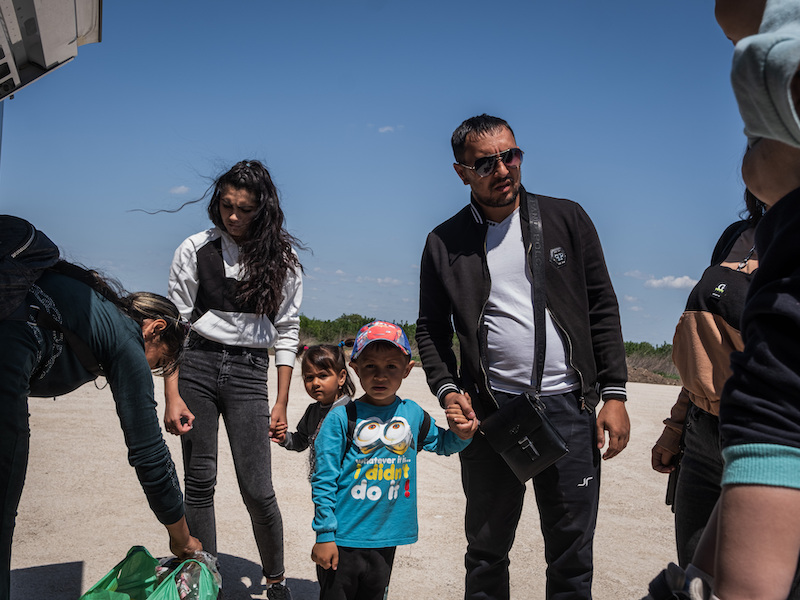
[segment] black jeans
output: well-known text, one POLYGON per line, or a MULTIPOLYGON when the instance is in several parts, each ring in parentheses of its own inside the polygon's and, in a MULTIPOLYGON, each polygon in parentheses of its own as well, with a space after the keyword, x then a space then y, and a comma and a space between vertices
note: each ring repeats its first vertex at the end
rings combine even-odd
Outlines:
POLYGON ((201 541, 205 550, 217 554, 214 502, 217 468, 219 415, 224 419, 240 490, 249 513, 265 576, 269 578, 279 578, 284 574, 282 518, 271 481, 271 455, 269 433, 270 414, 267 395, 267 356, 251 353, 231 354, 225 350, 217 351, 201 350, 189 347, 180 368, 179 389, 181 396, 195 417, 193 429, 181 437, 185 472, 185 498, 187 522, 191 533, 201 541))
POLYGON ((36 338, 33 329, 23 321, 0 320, 0 502, 0 511, 2 518, 0 525, 0 600, 8 600, 10 596, 10 567, 12 542, 16 516, 27 470, 30 434, 28 404, 29 382, 42 357, 42 340, 36 338))
POLYGON ((692 403, 686 416, 684 439, 685 450, 681 463, 674 505, 677 549, 680 567, 685 568, 691 561, 700 538, 721 492, 721 483, 723 465, 719 435, 719 418, 698 408, 692 403))
MULTIPOLYGON (((542 397, 549 417, 568 444, 569 453, 532 480, 541 521, 547 565, 547 599, 562 600, 590 599, 593 570, 593 539, 597 514, 600 480, 600 456, 596 444, 596 419, 593 411, 582 411, 575 393, 542 397)), ((509 582, 509 555, 522 509, 526 486, 519 481, 501 457, 491 448, 482 435, 477 434, 469 446, 460 453, 463 486, 467 501, 465 524, 467 539, 465 600, 506 600, 510 597, 509 582)), ((501 404, 511 396, 496 392, 497 401, 501 404)))
POLYGON ((387 594, 396 547, 376 548, 357 548, 339 547, 339 561, 337 570, 327 569, 317 566, 317 574, 320 585, 320 600, 384 600, 387 594))

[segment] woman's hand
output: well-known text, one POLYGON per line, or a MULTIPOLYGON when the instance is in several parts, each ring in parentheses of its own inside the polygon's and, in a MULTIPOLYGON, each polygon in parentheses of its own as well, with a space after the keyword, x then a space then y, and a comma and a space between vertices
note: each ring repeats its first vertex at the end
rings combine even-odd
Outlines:
POLYGON ((270 433, 270 438, 273 442, 281 444, 285 441, 288 428, 287 423, 278 423, 275 427, 270 433))
POLYGON ((196 538, 190 535, 187 523, 184 516, 178 522, 166 526, 169 534, 170 540, 169 544, 171 552, 176 555, 179 559, 185 559, 193 557, 196 552, 203 551, 202 543, 196 538))
POLYGON ((655 471, 663 473, 670 473, 675 469, 673 462, 675 455, 676 454, 657 444, 652 448, 651 455, 651 466, 655 471))
POLYGON ((178 388, 178 370, 176 372, 164 378, 164 386, 165 406, 164 423, 166 431, 174 435, 183 435, 192 429, 195 417, 188 408, 179 393, 178 388))
POLYGON ((164 423, 166 431, 174 435, 182 435, 191 430, 193 426, 194 416, 180 396, 176 396, 166 403, 164 418, 164 423))

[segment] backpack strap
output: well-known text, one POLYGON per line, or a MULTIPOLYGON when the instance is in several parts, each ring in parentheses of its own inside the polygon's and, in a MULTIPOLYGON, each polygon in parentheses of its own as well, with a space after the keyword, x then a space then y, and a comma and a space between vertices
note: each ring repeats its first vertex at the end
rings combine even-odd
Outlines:
POLYGON ((30 309, 35 310, 35 318, 31 319, 37 326, 59 332, 62 334, 66 342, 81 364, 86 370, 96 376, 104 375, 103 370, 87 343, 73 332, 65 327, 54 319, 50 314, 40 307, 36 305, 31 305, 30 309))
POLYGON ((342 460, 342 464, 345 458, 351 447, 353 442, 356 424, 357 414, 357 409, 355 404, 355 400, 354 400, 346 404, 346 411, 348 419, 347 436, 347 441, 345 451, 342 460))
POLYGON ((430 429, 431 423, 431 418, 428 412, 423 410, 424 415, 420 428, 416 444, 416 449, 418 453, 423 447, 425 438, 426 438, 430 429))

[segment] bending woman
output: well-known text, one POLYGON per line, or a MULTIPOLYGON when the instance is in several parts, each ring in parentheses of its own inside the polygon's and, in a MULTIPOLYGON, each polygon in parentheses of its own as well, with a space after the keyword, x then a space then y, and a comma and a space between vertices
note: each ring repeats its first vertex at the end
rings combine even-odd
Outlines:
POLYGON ((271 481, 270 434, 285 423, 290 381, 299 337, 299 307, 302 294, 301 267, 292 246, 296 241, 284 228, 284 217, 275 187, 266 168, 258 161, 240 161, 215 182, 207 210, 214 227, 187 238, 175 252, 169 278, 169 297, 193 326, 179 375, 165 379, 166 431, 182 436, 187 518, 192 534, 198 536, 207 552, 217 554, 214 501, 217 467, 219 415, 225 422, 240 490, 249 512, 267 583, 269 600, 291 597, 284 581, 282 519, 271 481), (274 347, 277 370, 277 398, 270 414, 267 393, 268 349, 274 347))
POLYGON ((171 551, 180 557, 188 557, 202 548, 198 540, 190 536, 184 515, 183 499, 173 463, 163 438, 157 414, 151 370, 168 372, 174 369, 186 336, 186 330, 174 305, 162 296, 146 293, 118 295, 96 274, 62 261, 45 272, 30 288, 24 305, 33 307, 20 318, 0 320, 0 506, 2 512, 2 528, 0 532, 0 600, 10 599, 10 561, 13 531, 27 468, 30 432, 27 398, 63 395, 96 378, 88 371, 60 332, 36 324, 35 311, 45 311, 56 322, 80 337, 100 364, 111 388, 128 449, 129 462, 135 469, 150 506, 158 519, 168 529, 171 551))

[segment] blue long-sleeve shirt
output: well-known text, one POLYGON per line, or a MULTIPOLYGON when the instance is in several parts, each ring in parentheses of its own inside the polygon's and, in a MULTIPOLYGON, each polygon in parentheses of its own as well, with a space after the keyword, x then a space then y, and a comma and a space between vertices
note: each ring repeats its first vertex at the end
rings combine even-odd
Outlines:
MULTIPOLYGON (((317 465, 312 480, 312 497, 315 504, 313 527, 317 534, 317 542, 335 541, 338 546, 361 548, 381 548, 414 543, 418 536, 416 467, 416 441, 424 415, 423 409, 413 401, 397 397, 389 406, 375 406, 356 399, 357 416, 353 442, 347 447, 348 418, 345 406, 334 408, 325 419, 316 440, 317 465)), ((469 445, 469 440, 461 440, 453 432, 437 427, 433 421, 423 444, 424 450, 446 456, 459 451, 469 445)))

